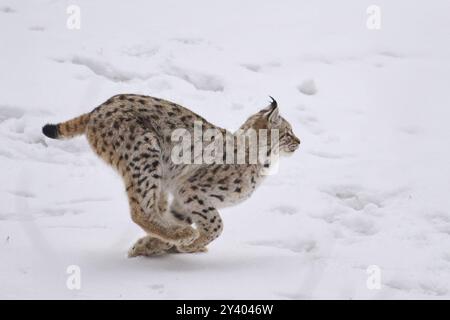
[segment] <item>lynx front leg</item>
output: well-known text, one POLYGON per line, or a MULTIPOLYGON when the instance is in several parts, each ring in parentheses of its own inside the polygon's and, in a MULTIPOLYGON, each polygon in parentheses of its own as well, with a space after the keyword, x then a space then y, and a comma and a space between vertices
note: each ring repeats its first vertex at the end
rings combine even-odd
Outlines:
MULTIPOLYGON (((207 206, 204 201, 200 200, 197 196, 194 196, 197 203, 195 205, 191 205, 189 209, 185 206, 182 211, 181 206, 177 201, 177 208, 171 208, 171 212, 180 214, 180 219, 182 219, 188 223, 194 223, 199 231, 200 235, 195 241, 187 245, 178 245, 169 250, 172 252, 183 252, 188 253, 199 252, 203 252, 207 251, 206 246, 221 235, 223 228, 223 223, 218 211, 213 207, 207 206), (203 205, 199 204, 203 202, 203 205)), ((189 199, 185 200, 189 202, 189 199)))

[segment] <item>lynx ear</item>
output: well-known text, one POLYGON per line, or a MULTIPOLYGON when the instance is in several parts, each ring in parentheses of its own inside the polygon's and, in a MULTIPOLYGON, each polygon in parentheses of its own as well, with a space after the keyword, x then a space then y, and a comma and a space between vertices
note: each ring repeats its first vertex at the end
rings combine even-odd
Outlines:
POLYGON ((264 109, 265 113, 265 115, 270 123, 276 124, 279 123, 280 119, 279 114, 279 109, 276 101, 273 97, 269 96, 271 99, 272 100, 270 105, 268 108, 264 109))
POLYGON ((269 96, 272 101, 271 100, 271 104, 270 106, 274 108, 277 108, 278 106, 277 101, 271 96, 269 96))

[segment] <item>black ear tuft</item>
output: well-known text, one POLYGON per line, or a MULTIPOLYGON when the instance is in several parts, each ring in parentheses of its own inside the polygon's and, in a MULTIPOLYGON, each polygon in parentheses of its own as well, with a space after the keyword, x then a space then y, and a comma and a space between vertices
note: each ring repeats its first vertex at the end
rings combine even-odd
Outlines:
POLYGON ((271 102, 271 106, 272 108, 276 108, 278 107, 277 102, 272 96, 268 96, 270 97, 272 101, 271 102))
POLYGON ((278 124, 280 121, 278 105, 276 101, 273 97, 269 96, 271 99, 272 100, 268 110, 267 111, 266 115, 270 123, 274 124, 278 124))

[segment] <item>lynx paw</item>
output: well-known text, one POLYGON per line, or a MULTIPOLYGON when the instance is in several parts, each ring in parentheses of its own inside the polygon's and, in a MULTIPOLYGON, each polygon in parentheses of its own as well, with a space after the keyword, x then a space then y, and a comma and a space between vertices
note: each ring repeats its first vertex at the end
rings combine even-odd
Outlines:
POLYGON ((208 251, 207 247, 203 246, 194 246, 190 245, 190 246, 177 247, 173 247, 167 252, 174 253, 199 253, 206 252, 208 251))
POLYGON ((186 246, 190 244, 196 240, 200 235, 198 230, 193 228, 190 226, 183 226, 185 227, 180 227, 174 230, 173 234, 171 235, 171 239, 166 239, 170 242, 171 242, 177 246, 186 246))
POLYGON ((145 236, 137 241, 133 246, 128 252, 128 257, 145 256, 156 256, 164 254, 168 252, 173 246, 172 244, 165 242, 151 236, 145 236))

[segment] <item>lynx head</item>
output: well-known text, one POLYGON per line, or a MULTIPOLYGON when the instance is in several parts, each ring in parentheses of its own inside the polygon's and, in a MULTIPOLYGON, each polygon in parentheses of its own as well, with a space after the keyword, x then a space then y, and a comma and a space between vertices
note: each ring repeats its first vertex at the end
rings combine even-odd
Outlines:
POLYGON ((271 97, 272 100, 269 106, 248 118, 246 122, 239 128, 245 130, 251 128, 257 130, 262 129, 266 129, 270 130, 274 129, 278 130, 279 136, 279 149, 282 154, 291 154, 299 147, 300 139, 294 134, 290 123, 279 114, 279 108, 277 102, 271 97))

